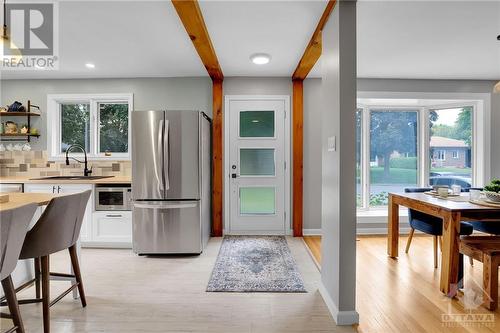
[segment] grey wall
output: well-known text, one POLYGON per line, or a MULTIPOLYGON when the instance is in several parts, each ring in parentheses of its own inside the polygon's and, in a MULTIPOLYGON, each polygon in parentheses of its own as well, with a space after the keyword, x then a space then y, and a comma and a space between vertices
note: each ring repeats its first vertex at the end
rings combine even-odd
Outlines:
POLYGON ((356 76, 356 1, 339 1, 332 13, 322 33, 323 43, 322 103, 322 208, 322 265, 321 276, 322 284, 320 291, 336 323, 340 325, 349 325, 359 322, 359 317, 355 309, 356 279, 356 229, 355 142, 356 76), (329 138, 335 138, 335 148, 328 146, 329 138))
POLYGON ((321 122, 322 106, 322 92, 321 88, 322 80, 317 78, 304 80, 304 115, 303 130, 304 134, 303 173, 303 198, 304 202, 303 209, 303 213, 304 229, 317 229, 311 232, 317 232, 321 227, 321 170, 322 156, 320 148, 322 144, 321 132, 322 120, 321 122))
POLYGON ((33 140, 32 148, 38 150, 47 150, 47 119, 46 114, 50 110, 46 110, 47 102, 47 94, 105 93, 134 93, 134 110, 167 109, 194 109, 203 111, 210 115, 212 114, 212 83, 208 77, 192 77, 190 78, 142 78, 120 79, 82 79, 60 80, 55 79, 49 80, 6 80, 0 81, 0 105, 7 105, 17 100, 24 104, 30 99, 32 103, 41 107, 43 117, 35 118, 32 126, 40 129, 41 138, 33 140))
POLYGON ((291 95, 292 89, 292 83, 290 78, 254 77, 230 77, 224 79, 223 95, 291 95))

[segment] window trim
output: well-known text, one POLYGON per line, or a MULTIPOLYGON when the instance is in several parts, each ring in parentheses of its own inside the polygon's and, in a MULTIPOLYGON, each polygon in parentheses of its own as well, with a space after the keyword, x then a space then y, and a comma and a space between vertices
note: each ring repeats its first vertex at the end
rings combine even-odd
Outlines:
MULTIPOLYGON (((471 178, 472 182, 472 186, 483 186, 485 174, 486 161, 484 161, 484 157, 487 151, 486 147, 480 148, 489 137, 489 133, 478 135, 483 127, 485 119, 488 115, 485 110, 484 101, 468 99, 464 100, 456 99, 456 102, 439 104, 439 101, 445 98, 428 98, 420 97, 416 99, 436 99, 436 104, 424 106, 412 105, 395 105, 377 104, 373 105, 357 102, 356 111, 362 108, 362 130, 361 137, 362 143, 361 147, 362 149, 361 172, 362 206, 357 208, 357 212, 386 210, 388 206, 369 206, 369 200, 370 182, 369 167, 370 155, 370 110, 403 110, 414 111, 418 110, 417 161, 417 175, 420 175, 417 180, 417 185, 422 187, 429 183, 430 163, 430 147, 429 114, 431 110, 438 110, 454 108, 462 108, 468 106, 472 106, 472 143, 471 150, 472 172, 471 178)), ((409 98, 403 96, 393 97, 388 97, 395 100, 409 98)), ((371 93, 369 98, 385 98, 380 96, 375 97, 371 93)), ((364 94, 358 94, 358 98, 368 98, 359 96, 364 94)))
POLYGON ((452 159, 459 159, 459 150, 453 150, 451 151, 452 153, 452 159))
MULTIPOLYGON (((90 151, 86 153, 89 160, 131 160, 131 113, 133 109, 133 93, 117 93, 115 94, 47 94, 47 144, 49 160, 55 161, 58 160, 64 160, 65 154, 60 152, 61 132, 60 123, 61 119, 60 104, 65 103, 90 103, 90 129, 91 133, 90 140, 90 151), (110 156, 107 156, 103 153, 99 153, 99 133, 98 129, 99 114, 98 105, 101 103, 113 103, 118 102, 128 104, 128 113, 129 117, 128 128, 128 146, 129 148, 127 153, 114 153, 110 156)), ((78 156, 83 156, 82 153, 75 152, 71 155, 78 156)))

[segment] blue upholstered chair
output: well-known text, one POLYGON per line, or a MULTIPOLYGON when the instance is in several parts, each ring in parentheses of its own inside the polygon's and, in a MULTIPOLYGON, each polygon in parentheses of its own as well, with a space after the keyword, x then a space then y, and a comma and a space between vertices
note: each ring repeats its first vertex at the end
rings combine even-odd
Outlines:
MULTIPOLYGON (((443 223, 442 219, 420 212, 415 210, 409 209, 408 217, 411 229, 407 243, 405 252, 408 253, 415 230, 434 236, 434 267, 438 268, 438 254, 437 250, 439 242, 443 232, 443 223)), ((473 226, 466 222, 461 222, 460 235, 470 235, 473 231, 473 226)), ((431 188, 405 188, 405 193, 420 193, 432 190, 431 188)))
MULTIPOLYGON (((493 235, 500 235, 500 221, 496 222, 498 221, 493 222, 491 221, 487 222, 475 221, 468 221, 469 224, 472 225, 473 229, 480 232, 493 235)), ((472 188, 470 189, 480 190, 484 190, 481 188, 472 188)), ((462 191, 466 192, 469 192, 469 189, 465 189, 462 191)))

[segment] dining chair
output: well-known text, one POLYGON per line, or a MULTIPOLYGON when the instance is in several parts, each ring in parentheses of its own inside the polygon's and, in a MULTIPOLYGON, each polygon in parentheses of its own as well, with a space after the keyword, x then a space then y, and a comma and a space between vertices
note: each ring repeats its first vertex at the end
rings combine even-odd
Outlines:
POLYGON ((50 333, 50 307, 56 303, 76 288, 78 289, 82 306, 86 307, 86 299, 77 255, 76 244, 79 237, 81 227, 86 207, 92 191, 89 190, 84 192, 53 198, 35 225, 27 234, 20 255, 20 259, 35 259, 35 283, 38 288, 41 279, 42 291, 42 298, 40 299, 38 295, 35 299, 27 300, 23 300, 22 303, 35 303, 42 302, 44 333, 50 333), (51 254, 68 249, 74 274, 51 273, 49 258, 51 254), (77 281, 68 289, 52 301, 50 299, 50 277, 60 277, 73 279, 77 281))
MULTIPOLYGON (((415 230, 417 230, 429 235, 433 236, 434 269, 438 267, 438 244, 439 242, 442 249, 442 245, 440 239, 443 233, 443 220, 440 218, 411 209, 409 209, 408 212, 409 223, 411 228, 406 247, 405 253, 409 252, 410 247, 415 230)), ((460 229, 460 235, 469 235, 473 233, 473 228, 468 222, 461 222, 460 229)), ((432 190, 432 188, 405 188, 405 193, 424 193, 432 190)), ((472 265, 472 259, 470 259, 471 263, 472 265)))
POLYGON ((2 302, 5 300, 11 314, 1 314, 1 317, 12 319, 14 326, 4 333, 11 332, 25 333, 14 286, 11 275, 17 264, 19 256, 27 231, 30 222, 33 217, 37 207, 37 204, 28 204, 17 208, 0 211, 0 278, 5 296, 2 298, 2 302))

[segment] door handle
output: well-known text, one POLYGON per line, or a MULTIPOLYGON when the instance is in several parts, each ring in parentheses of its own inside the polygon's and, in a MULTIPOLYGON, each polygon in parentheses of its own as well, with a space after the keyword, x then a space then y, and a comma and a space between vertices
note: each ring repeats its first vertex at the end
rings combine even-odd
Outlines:
POLYGON ((121 218, 124 216, 120 214, 106 214, 105 216, 108 218, 121 218))
POLYGON ((59 186, 58 185, 57 190, 58 190, 57 193, 61 193, 60 192, 61 187, 59 186))
POLYGON ((135 201, 134 206, 134 207, 138 208, 147 209, 155 209, 160 210, 173 209, 190 208, 194 208, 198 205, 198 201, 185 201, 187 202, 182 201, 181 202, 159 203, 136 202, 135 201))
POLYGON ((52 193, 56 193, 55 192, 56 187, 54 186, 53 185, 52 192, 52 193))

